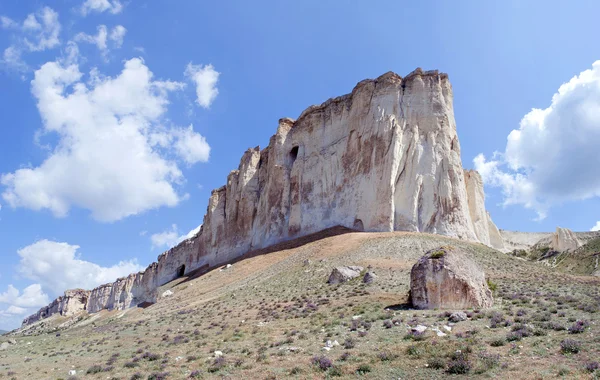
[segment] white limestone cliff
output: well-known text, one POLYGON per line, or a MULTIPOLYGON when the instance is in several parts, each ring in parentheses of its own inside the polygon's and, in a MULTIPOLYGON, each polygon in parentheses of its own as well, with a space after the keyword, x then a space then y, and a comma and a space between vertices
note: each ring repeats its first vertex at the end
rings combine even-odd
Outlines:
POLYGON ((23 321, 23 325, 27 325, 38 321, 55 314, 59 314, 63 316, 72 316, 82 311, 86 310, 87 305, 90 294, 90 292, 82 289, 65 290, 64 296, 60 296, 47 306, 43 307, 36 313, 28 317, 23 321))
POLYGON ((478 240, 482 243, 499 250, 504 250, 504 243, 499 231, 491 219, 490 215, 485 209, 485 199, 483 182, 479 173, 474 170, 465 170, 465 178, 469 211, 474 230, 478 240))
POLYGON ((556 232, 552 236, 550 247, 554 250, 559 252, 570 251, 574 251, 582 245, 582 244, 571 230, 566 228, 557 227, 556 232))
POLYGON ((238 168, 229 174, 226 185, 212 192, 201 229, 196 235, 159 256, 158 261, 142 272, 92 290, 87 308, 90 313, 105 309, 122 309, 157 300, 157 287, 193 270, 207 270, 237 258, 250 251, 340 225, 362 231, 409 231, 435 233, 491 245, 498 244, 498 232, 484 209, 482 184, 480 178, 469 185, 465 180, 454 116, 452 88, 446 74, 418 69, 404 78, 390 72, 372 80, 365 80, 358 83, 351 93, 308 108, 297 120, 281 119, 277 131, 265 149, 254 148, 245 151, 238 168))

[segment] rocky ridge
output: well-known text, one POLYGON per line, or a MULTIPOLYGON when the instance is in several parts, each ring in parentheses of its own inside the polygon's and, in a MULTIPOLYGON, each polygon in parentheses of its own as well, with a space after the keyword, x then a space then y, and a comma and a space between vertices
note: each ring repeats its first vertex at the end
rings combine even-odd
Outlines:
MULTIPOLYGON (((230 173, 225 186, 212 191, 202 228, 196 235, 162 254, 145 270, 92 290, 83 309, 91 313, 104 309, 123 309, 157 301, 158 286, 195 270, 204 271, 232 260, 248 252, 337 226, 372 232, 406 231, 434 233, 471 241, 478 241, 501 249, 503 243, 498 230, 485 210, 483 187, 480 176, 475 172, 464 172, 460 158, 460 149, 454 117, 452 88, 446 74, 418 69, 403 78, 391 71, 373 80, 360 81, 350 94, 332 99, 304 111, 297 120, 283 118, 265 150, 255 147, 244 152, 238 169, 230 173)), ((60 298, 23 322, 28 324, 56 313, 64 315, 78 308, 62 307, 60 298)))

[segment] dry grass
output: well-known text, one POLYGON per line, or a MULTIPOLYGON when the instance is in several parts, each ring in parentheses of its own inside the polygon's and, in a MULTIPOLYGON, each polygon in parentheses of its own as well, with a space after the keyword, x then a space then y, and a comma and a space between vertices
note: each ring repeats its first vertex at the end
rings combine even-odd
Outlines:
POLYGON ((87 317, 66 330, 57 327, 67 320, 52 317, 30 330, 31 336, 17 336, 18 344, 0 354, 0 379, 69 379, 69 370, 74 369, 79 379, 220 378, 282 379, 353 378, 384 379, 396 378, 425 379, 446 378, 450 373, 467 378, 511 378, 534 379, 550 377, 591 378, 598 371, 589 369, 600 355, 600 302, 599 279, 560 273, 542 264, 524 261, 482 246, 433 235, 406 233, 347 233, 318 240, 280 246, 278 251, 251 255, 225 271, 217 269, 196 278, 179 279, 160 290, 172 289, 175 294, 146 309, 104 312, 87 317), (491 310, 466 310, 470 319, 452 326, 451 333, 444 329, 449 323, 443 310, 419 311, 407 309, 410 267, 425 251, 444 245, 451 245, 464 250, 486 270, 486 277, 496 284, 497 305, 491 310), (332 287, 326 283, 331 268, 338 265, 370 265, 378 277, 373 284, 365 285, 358 279, 332 287), (424 335, 410 333, 410 327, 418 324, 430 326, 424 335), (438 337, 431 328, 438 328, 448 336, 438 337))

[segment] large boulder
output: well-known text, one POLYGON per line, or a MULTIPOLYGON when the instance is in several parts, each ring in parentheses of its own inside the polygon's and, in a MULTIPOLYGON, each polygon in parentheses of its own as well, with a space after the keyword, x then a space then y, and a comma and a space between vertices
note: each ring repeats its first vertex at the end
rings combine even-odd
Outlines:
POLYGON ((483 308, 491 307, 493 303, 492 293, 487 284, 483 270, 464 253, 454 247, 442 247, 427 252, 413 267, 411 271, 411 282, 410 287, 412 304, 417 309, 450 309, 483 308))
POLYGON ((340 267, 335 267, 329 277, 328 282, 330 284, 337 284, 345 282, 357 277, 360 275, 364 268, 359 266, 344 266, 340 267))

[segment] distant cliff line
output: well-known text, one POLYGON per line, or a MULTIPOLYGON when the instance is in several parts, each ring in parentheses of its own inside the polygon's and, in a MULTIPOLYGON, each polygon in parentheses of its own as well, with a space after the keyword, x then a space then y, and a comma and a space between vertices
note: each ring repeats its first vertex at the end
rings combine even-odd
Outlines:
POLYGON ((485 209, 482 180, 477 172, 464 170, 460 158, 460 149, 454 117, 452 89, 447 74, 417 69, 404 78, 392 72, 359 82, 351 93, 308 108, 296 120, 285 118, 280 120, 276 133, 265 149, 253 148, 243 154, 238 169, 229 173, 226 186, 212 191, 202 226, 197 234, 160 255, 147 269, 89 291, 79 290, 70 291, 22 322, 27 325, 55 314, 72 315, 85 310, 92 313, 105 309, 123 309, 157 301, 159 286, 194 270, 214 268, 251 251, 339 225, 361 231, 409 231, 434 233, 482 243, 500 249, 504 249, 502 237, 485 209))

